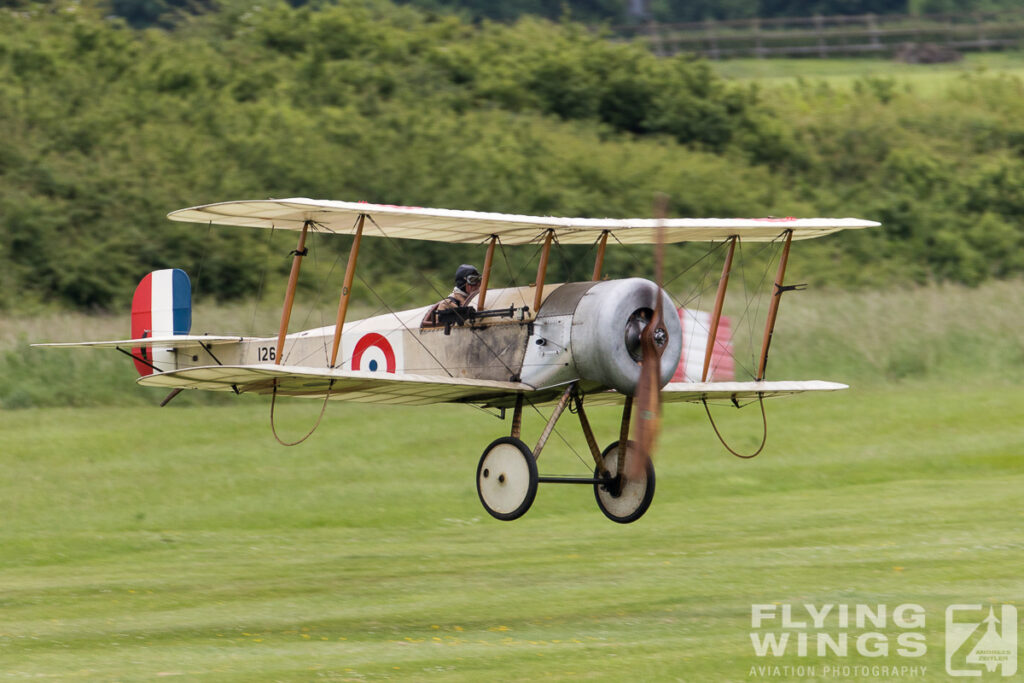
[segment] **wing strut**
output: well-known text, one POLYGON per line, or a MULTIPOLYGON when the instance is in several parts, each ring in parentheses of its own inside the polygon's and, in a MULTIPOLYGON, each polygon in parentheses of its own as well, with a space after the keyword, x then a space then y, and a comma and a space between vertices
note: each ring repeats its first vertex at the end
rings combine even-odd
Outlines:
POLYGON ((477 297, 477 306, 478 310, 485 310, 485 300, 489 283, 495 246, 498 239, 498 235, 492 235, 490 239, 484 262, 483 271, 480 287, 477 297))
POLYGON ((768 353, 773 333, 782 294, 786 290, 783 285, 791 242, 793 235, 793 230, 786 230, 786 237, 781 256, 765 328, 758 372, 754 380, 759 381, 764 380, 768 353))
POLYGON ((310 221, 306 221, 303 226, 296 249, 292 254, 294 255, 293 262, 287 286, 276 350, 275 364, 282 364, 283 349, 293 304, 302 258, 309 252, 305 247, 305 243, 310 221))
POLYGON ((346 268, 339 304, 332 345, 332 349, 329 367, 335 368, 342 333, 347 313, 360 245, 366 214, 360 214, 357 220, 357 225, 354 238, 346 268))
POLYGON ((536 280, 535 284, 536 288, 534 300, 533 314, 535 315, 539 309, 543 299, 543 288, 545 279, 551 244, 554 234, 554 229, 547 229, 545 239, 539 262, 536 280))
POLYGON ((711 362, 726 292, 729 280, 735 248, 739 237, 735 236, 730 239, 730 245, 725 259, 716 297, 708 335, 708 339, 702 372, 701 381, 706 383, 711 362))
POLYGON ((597 252, 595 259, 595 263, 592 277, 592 281, 599 281, 601 276, 608 236, 610 231, 605 229, 602 233, 598 243, 597 252))

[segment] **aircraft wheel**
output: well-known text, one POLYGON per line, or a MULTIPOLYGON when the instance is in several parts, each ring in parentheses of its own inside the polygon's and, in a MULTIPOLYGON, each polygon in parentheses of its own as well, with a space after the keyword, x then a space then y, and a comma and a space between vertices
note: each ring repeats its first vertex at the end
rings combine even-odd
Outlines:
MULTIPOLYGON (((648 459, 645 474, 639 479, 624 479, 621 483, 599 484, 594 485, 595 498, 602 512, 610 519, 619 523, 630 523, 638 519, 646 512, 652 501, 655 490, 655 476, 653 463, 648 459)), ((615 441, 602 452, 601 457, 603 465, 595 468, 595 478, 614 477, 617 471, 619 442, 615 441)), ((631 441, 626 447, 629 452, 634 448, 631 441)), ((627 453, 628 458, 632 453, 627 453)))
POLYGON ((531 450, 523 441, 513 437, 502 437, 492 442, 485 450, 480 459, 477 471, 477 488, 480 501, 489 514, 500 520, 509 521, 519 518, 528 511, 534 500, 538 484, 538 473, 536 463, 531 450))

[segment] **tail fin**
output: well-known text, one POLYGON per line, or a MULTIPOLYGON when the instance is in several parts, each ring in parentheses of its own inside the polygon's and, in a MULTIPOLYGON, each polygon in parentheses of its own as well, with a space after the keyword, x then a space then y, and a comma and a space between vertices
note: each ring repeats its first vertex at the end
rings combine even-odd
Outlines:
MULTIPOLYGON (((187 335, 191 327, 191 285, 187 274, 182 269, 166 269, 151 272, 143 278, 137 287, 133 296, 131 318, 131 338, 136 339, 155 336, 178 335, 187 335)), ((131 351, 135 357, 134 363, 140 375, 144 376, 152 374, 155 366, 161 370, 174 368, 163 364, 173 362, 173 352, 168 350, 136 348, 131 351)))

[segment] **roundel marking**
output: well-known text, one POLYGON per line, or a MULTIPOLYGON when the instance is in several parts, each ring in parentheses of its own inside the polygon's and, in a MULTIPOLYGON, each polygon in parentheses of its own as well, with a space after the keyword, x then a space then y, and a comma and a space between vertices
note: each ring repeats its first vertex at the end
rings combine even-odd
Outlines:
MULTIPOLYGON (((396 358, 393 348, 384 336, 378 333, 368 333, 359 339, 355 346, 352 357, 351 366, 352 370, 360 370, 363 355, 370 348, 378 348, 383 355, 387 373, 396 373, 396 358)), ((379 370, 379 362, 375 359, 371 359, 368 364, 368 370, 373 371, 379 370)))

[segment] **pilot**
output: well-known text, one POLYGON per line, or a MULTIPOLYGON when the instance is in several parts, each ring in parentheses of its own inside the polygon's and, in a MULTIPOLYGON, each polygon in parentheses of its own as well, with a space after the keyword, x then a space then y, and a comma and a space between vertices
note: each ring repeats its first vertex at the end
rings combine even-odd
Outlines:
POLYGON ((421 327, 432 327, 440 324, 437 320, 437 312, 465 306, 480 290, 481 276, 474 265, 464 264, 459 266, 455 272, 453 292, 428 310, 421 323, 421 327))

